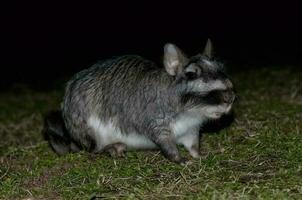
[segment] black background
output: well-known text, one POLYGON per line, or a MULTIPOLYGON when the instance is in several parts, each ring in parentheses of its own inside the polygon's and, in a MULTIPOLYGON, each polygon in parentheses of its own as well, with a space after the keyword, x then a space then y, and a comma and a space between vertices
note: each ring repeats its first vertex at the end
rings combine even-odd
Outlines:
POLYGON ((273 2, 259 3, 245 1, 239 2, 225 2, 207 3, 200 1, 194 3, 185 1, 181 2, 152 3, 143 2, 106 2, 96 4, 80 3, 47 3, 42 1, 38 3, 19 2, 3 4, 1 8, 1 78, 0 82, 2 90, 17 84, 24 83, 36 88, 52 86, 55 80, 69 77, 74 73, 89 66, 95 61, 113 56, 127 54, 137 54, 153 60, 160 64, 163 50, 163 45, 167 42, 175 43, 189 55, 202 51, 207 38, 211 38, 214 44, 216 56, 228 65, 237 70, 244 70, 249 67, 280 66, 284 67, 301 64, 302 49, 300 5, 288 1, 284 2, 273 2))

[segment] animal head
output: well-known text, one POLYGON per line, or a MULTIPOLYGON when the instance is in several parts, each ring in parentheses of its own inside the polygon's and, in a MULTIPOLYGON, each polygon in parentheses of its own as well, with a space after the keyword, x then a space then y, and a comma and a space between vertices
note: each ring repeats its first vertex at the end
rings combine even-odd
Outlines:
POLYGON ((213 59, 212 52, 212 44, 210 40, 208 40, 203 53, 188 58, 178 47, 173 44, 166 44, 164 48, 164 66, 168 74, 175 77, 176 82, 179 84, 185 85, 184 89, 181 94, 181 97, 183 105, 196 110, 209 119, 217 119, 224 115, 232 111, 232 106, 236 96, 234 90, 233 84, 229 77, 226 74, 223 65, 213 59))

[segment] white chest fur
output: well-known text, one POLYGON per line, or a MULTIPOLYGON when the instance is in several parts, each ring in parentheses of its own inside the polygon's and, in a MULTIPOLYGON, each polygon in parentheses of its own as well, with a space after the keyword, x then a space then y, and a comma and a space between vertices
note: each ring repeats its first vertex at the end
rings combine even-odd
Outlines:
POLYGON ((180 114, 170 125, 171 129, 174 134, 177 141, 178 141, 179 138, 181 138, 186 135, 193 134, 198 134, 200 127, 205 120, 199 113, 193 110, 194 111, 190 111, 180 114))

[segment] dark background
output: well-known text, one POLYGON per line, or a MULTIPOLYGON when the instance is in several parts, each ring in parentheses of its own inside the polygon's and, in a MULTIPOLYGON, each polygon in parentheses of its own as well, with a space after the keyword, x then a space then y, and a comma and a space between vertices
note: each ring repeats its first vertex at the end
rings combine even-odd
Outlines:
POLYGON ((42 1, 34 3, 23 2, 6 4, 1 6, 1 72, 0 89, 6 89, 18 84, 25 84, 35 88, 44 88, 52 87, 57 80, 68 78, 74 73, 89 66, 95 61, 113 56, 127 54, 139 54, 160 64, 163 51, 163 45, 167 42, 173 42, 190 55, 202 51, 207 38, 211 38, 214 44, 216 56, 234 70, 243 70, 252 67, 283 66, 298 66, 302 63, 301 15, 299 11, 300 5, 288 1, 280 3, 267 1, 263 3, 233 2, 211 4, 202 2, 196 3, 182 2, 152 3, 140 2, 116 2, 95 4, 65 3, 47 3, 42 1))

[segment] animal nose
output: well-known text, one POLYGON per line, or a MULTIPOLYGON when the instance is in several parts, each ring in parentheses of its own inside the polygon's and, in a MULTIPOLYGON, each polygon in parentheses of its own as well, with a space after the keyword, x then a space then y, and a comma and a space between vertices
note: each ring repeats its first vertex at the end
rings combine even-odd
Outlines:
POLYGON ((232 104, 235 100, 236 98, 235 92, 231 90, 229 90, 225 92, 224 91, 223 98, 224 103, 232 104))

